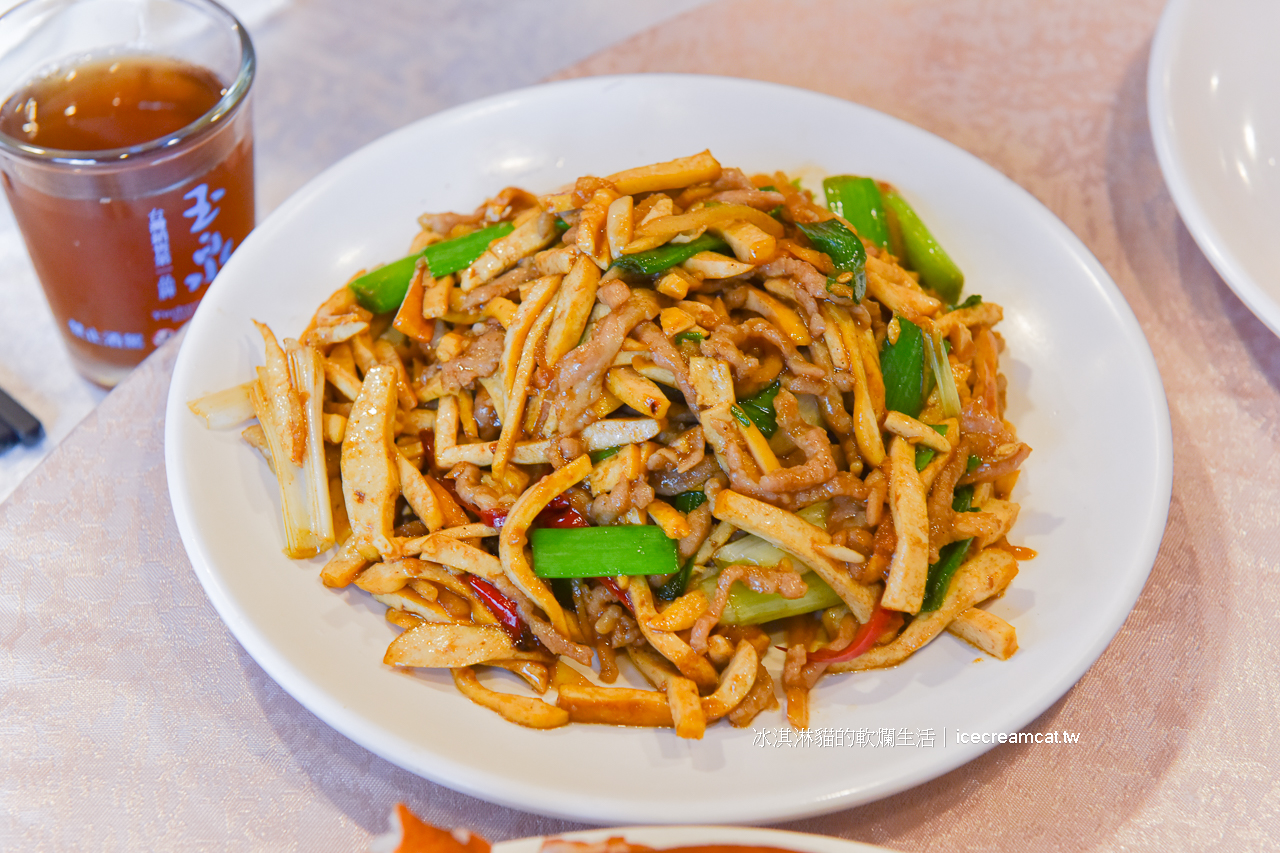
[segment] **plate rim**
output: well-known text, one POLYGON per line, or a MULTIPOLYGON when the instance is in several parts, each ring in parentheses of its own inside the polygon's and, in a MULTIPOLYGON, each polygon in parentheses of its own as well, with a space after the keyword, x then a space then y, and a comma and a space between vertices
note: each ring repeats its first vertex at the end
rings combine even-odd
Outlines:
POLYGON ((542 843, 547 840, 598 841, 620 835, 630 843, 650 846, 669 847, 714 844, 763 846, 776 847, 796 853, 893 853, 888 848, 866 842, 834 836, 786 829, 722 824, 699 824, 661 825, 642 825, 613 826, 525 837, 492 843, 492 853, 537 853, 542 843))
MULTIPOLYGON (((355 151, 308 182, 262 223, 282 222, 383 147, 426 124, 454 122, 548 90, 580 88, 594 89, 639 80, 771 88, 792 96, 819 99, 896 126, 902 131, 945 146, 1018 195, 1022 203, 1032 205, 1047 225, 1051 237, 1077 262, 1099 290, 1141 357, 1138 369, 1144 388, 1151 391, 1155 434, 1151 436, 1157 469, 1148 523, 1135 549, 1135 561, 1142 566, 1116 598, 1105 628, 1058 680, 1063 689, 1018 703, 1004 716, 1011 730, 1023 728, 1068 693, 1114 638, 1132 610, 1152 568, 1164 533, 1172 490, 1172 440, 1167 399, 1149 343, 1118 286, 1080 239, 1043 203, 991 165, 937 135, 865 106, 824 94, 774 83, 708 75, 644 74, 586 78, 537 85, 466 104, 417 120, 355 151)), ((582 798, 570 809, 556 803, 553 797, 530 798, 510 791, 495 790, 493 774, 435 756, 448 773, 412 766, 384 738, 350 732, 340 701, 314 689, 305 675, 266 641, 256 627, 237 610, 221 580, 191 543, 200 541, 192 519, 178 508, 185 503, 180 482, 183 460, 178 456, 177 420, 188 412, 179 386, 193 356, 184 338, 175 366, 166 407, 165 452, 167 479, 180 534, 196 573, 224 623, 249 654, 280 687, 340 734, 392 763, 451 788, 503 805, 574 820, 613 822, 650 818, 622 808, 608 798, 585 801, 596 813, 586 813, 582 798)), ((925 773, 836 792, 805 803, 756 814, 714 812, 710 817, 747 824, 812 816, 879 799, 934 779, 973 760, 991 747, 956 749, 925 773)), ((670 822, 683 823, 690 819, 676 816, 670 822)), ((199 310, 191 323, 202 322, 199 310)))
POLYGON ((1174 55, 1184 37, 1185 20, 1200 0, 1169 0, 1159 19, 1148 58, 1146 95, 1149 129, 1160 170, 1178 213, 1194 241, 1217 273, 1253 314, 1276 335, 1280 335, 1280 296, 1269 293, 1241 260, 1221 228, 1210 219, 1191 178, 1190 164, 1180 155, 1173 131, 1174 117, 1171 90, 1174 55))

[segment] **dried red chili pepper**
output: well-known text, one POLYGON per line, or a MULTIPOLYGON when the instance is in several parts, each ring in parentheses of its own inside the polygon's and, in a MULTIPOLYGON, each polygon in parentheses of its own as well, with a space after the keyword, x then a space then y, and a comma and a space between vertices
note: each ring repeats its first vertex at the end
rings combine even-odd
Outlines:
POLYGON ((506 596, 487 580, 471 575, 463 575, 464 579, 480 601, 493 612, 502 627, 514 643, 518 643, 524 630, 524 623, 520 617, 515 602, 506 596))

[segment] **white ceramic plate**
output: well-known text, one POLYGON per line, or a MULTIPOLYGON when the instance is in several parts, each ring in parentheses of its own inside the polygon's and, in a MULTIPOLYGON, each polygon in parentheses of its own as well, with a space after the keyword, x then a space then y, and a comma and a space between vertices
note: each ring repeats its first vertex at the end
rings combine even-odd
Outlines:
POLYGON ((756 847, 770 847, 801 853, 889 853, 888 848, 832 837, 778 830, 746 827, 712 826, 635 826, 576 832, 553 836, 542 836, 519 839, 494 844, 492 853, 539 853, 544 842, 550 838, 587 842, 597 842, 620 836, 633 844, 640 844, 659 849, 707 845, 732 845, 756 847))
POLYGON ((633 76, 589 79, 523 90, 439 114, 382 139, 319 176, 261 225, 232 258, 190 325, 174 374, 167 411, 166 464, 177 523, 198 577, 230 630, 273 678, 317 716, 364 747, 403 767, 474 796, 531 811, 603 823, 764 822, 836 810, 895 793, 960 766, 990 746, 957 743, 956 732, 1014 732, 1028 724, 1074 684, 1117 632, 1146 580, 1164 529, 1172 479, 1168 405, 1149 349, 1122 295, 1072 233, 1023 190, 967 153, 902 122, 840 100, 774 85, 709 77, 633 76), (581 726, 536 733, 505 722, 454 692, 447 672, 397 673, 379 663, 396 631, 363 591, 328 591, 316 578, 322 561, 296 563, 283 558, 277 492, 266 468, 235 432, 211 433, 185 407, 190 398, 244 381, 262 357, 250 316, 269 323, 281 335, 300 332, 319 303, 359 268, 402 255, 421 211, 466 210, 510 183, 545 192, 575 179, 703 150, 750 171, 863 172, 896 182, 967 272, 969 289, 1004 304, 1009 415, 1034 450, 1017 489, 1024 508, 1014 539, 1040 552, 992 609, 1018 626, 1022 650, 1006 663, 990 660, 946 635, 898 668, 822 681, 812 702, 815 739, 792 747, 781 741, 782 716, 767 713, 744 731, 716 725, 701 742, 683 742, 668 731, 581 726), (895 746, 857 745, 866 732, 894 729, 895 746))
POLYGON ((1280 30, 1280 5, 1272 0, 1171 0, 1163 13, 1152 48, 1148 76, 1148 108, 1157 157, 1170 192, 1186 226, 1217 271, 1248 307, 1278 335, 1280 331, 1280 108, 1280 52, 1274 43, 1280 30))

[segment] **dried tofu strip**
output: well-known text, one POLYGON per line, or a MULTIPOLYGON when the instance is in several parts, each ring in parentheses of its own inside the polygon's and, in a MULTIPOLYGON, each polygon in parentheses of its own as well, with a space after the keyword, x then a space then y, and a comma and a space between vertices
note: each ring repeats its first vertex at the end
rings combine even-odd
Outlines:
POLYGON ((506 331, 500 369, 503 380, 504 399, 508 408, 511 404, 511 394, 517 368, 531 331, 546 307, 554 299, 562 279, 559 275, 543 276, 535 282, 520 305, 511 326, 506 331))
POLYGON ((959 614, 947 627, 947 631, 999 660, 1006 660, 1017 651, 1018 646, 1015 628, 1007 622, 992 614, 976 607, 970 607, 959 614))
POLYGON ((557 705, 568 713, 571 722, 579 723, 649 727, 673 727, 674 723, 666 694, 642 689, 598 687, 590 684, 563 684, 558 690, 557 705))
POLYGON ((396 391, 401 408, 406 412, 410 411, 417 407, 418 400, 412 389, 407 370, 395 349, 389 341, 380 338, 373 343, 372 350, 376 363, 385 365, 392 368, 396 375, 396 391))
POLYGON ((729 245, 737 259, 743 262, 755 265, 762 264, 773 258, 777 252, 777 235, 767 231, 758 223, 738 220, 711 226, 708 230, 725 240, 729 245))
POLYGON ((348 400, 354 400, 359 394, 361 382, 354 370, 330 358, 324 360, 324 368, 326 380, 348 400))
MULTIPOLYGON (((449 404, 450 397, 444 397, 437 411, 436 456, 438 466, 447 469, 461 462, 469 462, 480 467, 492 465, 497 442, 483 442, 456 445, 457 417, 456 404, 449 404)), ((605 450, 624 444, 649 440, 657 436, 662 427, 660 422, 650 418, 614 418, 593 423, 583 428, 580 436, 588 451, 605 450)), ((511 462, 522 465, 546 464, 550 462, 550 440, 516 442, 512 451, 511 462)))
POLYGON ((870 390, 858 330, 844 307, 823 303, 821 311, 828 324, 824 336, 832 361, 837 370, 848 372, 853 380, 854 405, 852 414, 854 425, 854 438, 861 456, 869 467, 879 467, 886 455, 880 428, 870 390))
POLYGON ((444 523, 443 512, 433 490, 426 481, 418 467, 413 464, 401 453, 396 453, 397 469, 402 492, 413 511, 426 526, 429 531, 434 532, 442 527, 444 523))
POLYGON ((593 308, 600 279, 600 270, 590 258, 580 254, 570 271, 562 281, 556 304, 555 316, 547 336, 544 356, 548 369, 553 368, 565 353, 577 346, 582 337, 593 308))
POLYGON ((728 714, 744 700, 753 686, 759 672, 759 655, 750 642, 743 640, 738 643, 730 661, 721 674, 718 686, 714 692, 701 701, 708 721, 714 721, 728 714))
MULTIPOLYGON (((715 206, 702 207, 680 214, 660 217, 644 222, 637 230, 637 236, 642 238, 659 237, 665 242, 678 234, 716 226, 750 225, 755 231, 769 239, 771 249, 776 250, 776 240, 784 235, 784 226, 763 211, 743 205, 733 204, 720 204, 715 206)), ((739 230, 738 235, 748 243, 752 240, 752 233, 739 230)), ((761 257, 768 260, 775 253, 771 251, 761 257)), ((761 261, 751 260, 752 265, 761 261)), ((733 240, 726 239, 732 246, 733 240)))
POLYGON ((988 548, 966 562, 958 569, 949 586, 943 603, 938 610, 918 614, 894 641, 886 645, 877 647, 850 661, 833 664, 828 671, 833 672, 855 671, 895 665, 917 651, 945 629, 958 614, 1002 591, 1017 573, 1017 562, 1008 552, 995 548, 988 548))
POLYGON ((631 240, 634 227, 633 215, 634 207, 634 199, 629 195, 623 195, 613 201, 608 208, 605 231, 611 257, 617 257, 621 254, 623 249, 631 240))
POLYGON ((672 632, 690 629, 709 607, 709 602, 704 592, 699 587, 678 598, 652 620, 649 624, 656 630, 672 632))
POLYGON ((886 416, 884 422, 884 429, 911 442, 934 450, 939 453, 948 453, 951 449, 951 445, 944 435, 916 419, 897 411, 891 411, 886 416))
POLYGON ((457 621, 438 601, 428 598, 411 588, 405 587, 390 593, 371 593, 375 600, 385 605, 391 610, 412 615, 425 622, 451 624, 457 621))
POLYGON ((926 497, 922 481, 915 466, 915 448, 904 438, 896 435, 889 448, 889 500, 896 540, 882 601, 883 607, 907 613, 918 613, 923 600, 928 571, 929 545, 929 528, 926 497))
POLYGON ((321 579, 324 585, 333 588, 347 587, 369 564, 369 560, 360 552, 357 537, 349 536, 321 570, 321 579))
POLYGON ((480 684, 473 670, 469 667, 453 668, 453 682, 460 692, 477 704, 494 711, 507 720, 530 728, 541 729, 553 728, 565 725, 569 722, 570 716, 567 711, 535 698, 502 693, 487 688, 480 684))
MULTIPOLYGON (((639 689, 598 687, 590 684, 564 684, 559 687, 557 705, 566 710, 571 722, 652 727, 679 727, 670 697, 673 684, 692 683, 690 679, 664 671, 660 663, 640 667, 647 673, 651 672, 661 680, 660 692, 639 689)), ((699 700, 703 723, 714 721, 727 714, 748 696, 760 670, 757 654, 751 644, 744 641, 739 644, 732 659, 712 694, 699 700)), ((699 730, 696 724, 685 730, 695 737, 699 730)), ((687 704, 683 710, 686 715, 696 714, 687 704)), ((641 649, 633 658, 641 657, 645 654, 641 649)), ((688 689, 685 685, 683 695, 688 698, 688 689)))
POLYGON ((459 288, 464 294, 492 280, 522 259, 533 255, 551 243, 560 234, 555 226, 556 217, 550 213, 542 213, 529 219, 516 227, 511 233, 494 241, 482 255, 469 267, 462 272, 459 283, 459 288))
POLYGON ((406 552, 412 549, 416 550, 422 558, 484 578, 491 579, 501 576, 503 572, 502 563, 498 558, 479 548, 469 544, 445 531, 442 531, 420 540, 413 540, 405 546, 406 552))
MULTIPOLYGON (((543 307, 530 327, 508 393, 504 409, 506 417, 502 424, 501 434, 495 445, 491 471, 495 478, 502 478, 511 459, 515 443, 523 429, 523 418, 536 363, 536 355, 543 345, 543 341, 554 315, 554 305, 551 300, 556 288, 552 287, 549 294, 543 301, 543 307)), ((529 302, 534 302, 536 296, 531 292, 529 302)), ((521 314, 526 303, 521 304, 521 314)))
POLYGON ((612 204, 619 198, 619 194, 609 187, 603 187, 596 190, 592 197, 583 208, 578 225, 576 246, 583 255, 589 258, 602 270, 608 269, 612 259, 606 233, 609 210, 612 204))
POLYGON ((682 268, 705 279, 725 279, 751 272, 754 268, 751 264, 745 263, 717 252, 709 251, 704 251, 696 254, 681 264, 682 268))
POLYGON ((397 547, 392 538, 396 499, 401 493, 394 444, 394 415, 397 407, 395 370, 385 365, 375 364, 370 367, 359 395, 354 403, 341 449, 341 466, 344 496, 353 534, 385 555, 399 556, 397 547))
POLYGON ((516 650, 506 632, 500 627, 489 625, 481 626, 432 622, 426 622, 404 632, 391 643, 384 657, 384 663, 396 666, 440 668, 462 667, 508 656, 516 650))
POLYGON ((701 739, 705 732, 707 721, 699 698, 698 685, 690 679, 678 675, 668 680, 665 691, 677 736, 684 739, 701 739))
POLYGON ((701 687, 709 688, 717 684, 718 678, 708 659, 696 653, 691 646, 674 633, 657 630, 653 624, 658 615, 652 597, 652 593, 644 577, 634 578, 627 588, 638 626, 651 646, 670 661, 686 677, 691 679, 701 687))
POLYGON ((722 169, 720 164, 707 150, 699 154, 674 160, 626 170, 610 175, 606 180, 614 186, 620 195, 628 195, 685 188, 694 184, 710 182, 719 179, 722 169))
POLYGON ((543 610, 552 626, 566 638, 572 637, 566 615, 547 585, 535 575, 526 555, 527 530, 537 516, 555 497, 587 476, 591 470, 590 457, 583 455, 543 478, 523 492, 509 511, 499 536, 499 554, 504 572, 513 584, 543 610))
POLYGON ((846 569, 820 551, 818 546, 830 546, 832 542, 826 531, 810 524, 792 513, 727 489, 716 494, 712 510, 715 517, 762 538, 814 569, 840 597, 859 621, 864 623, 869 620, 877 599, 876 591, 853 580, 846 569))
POLYGON ((654 382, 642 376, 631 367, 613 367, 607 371, 605 378, 605 387, 621 401, 638 412, 644 413, 658 419, 665 418, 671 402, 654 382))

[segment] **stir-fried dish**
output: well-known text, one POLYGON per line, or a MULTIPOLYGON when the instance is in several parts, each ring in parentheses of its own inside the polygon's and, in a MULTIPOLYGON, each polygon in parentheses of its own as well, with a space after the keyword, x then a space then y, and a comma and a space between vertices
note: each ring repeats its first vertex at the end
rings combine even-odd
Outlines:
POLYGON ((214 427, 256 417, 243 436, 263 453, 279 481, 288 555, 305 559, 334 549, 320 576, 332 588, 354 584, 387 606, 386 619, 404 629, 385 652, 388 666, 449 668, 458 689, 475 702, 531 728, 582 722, 671 727, 694 739, 721 716, 741 727, 784 697, 791 725, 808 727, 810 690, 823 675, 896 665, 945 630, 1003 660, 1017 648, 1013 626, 976 605, 1002 593, 1030 552, 1006 541, 1020 509, 1009 497, 1030 450, 1004 416, 1005 382, 999 367, 1001 306, 962 293, 964 277, 895 187, 863 176, 827 177, 820 200, 783 173, 749 176, 704 154, 577 181, 571 189, 543 196, 508 187, 470 213, 425 214, 408 256, 356 276, 321 305, 306 329, 282 342, 260 323, 266 361, 252 381, 191 403, 214 427), (654 689, 615 686, 622 656, 654 689), (480 673, 497 668, 516 674, 530 689, 519 692, 480 673), (786 648, 780 673, 762 663, 771 646, 786 648))

